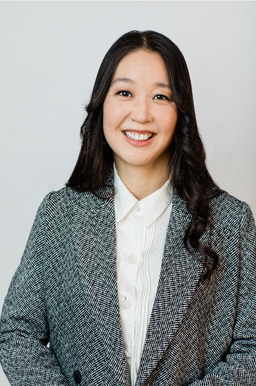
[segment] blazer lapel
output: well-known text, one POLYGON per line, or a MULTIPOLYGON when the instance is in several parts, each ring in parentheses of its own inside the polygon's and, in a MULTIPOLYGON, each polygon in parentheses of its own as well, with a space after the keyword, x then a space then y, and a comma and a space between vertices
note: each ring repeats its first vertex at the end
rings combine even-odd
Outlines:
POLYGON ((197 288, 202 271, 202 265, 193 257, 187 251, 183 242, 185 231, 189 223, 191 216, 187 210, 185 202, 174 193, 172 210, 168 227, 166 240, 157 292, 153 307, 143 351, 137 378, 136 386, 141 384, 145 381, 159 361, 170 344, 186 313, 197 288))
POLYGON ((116 268, 116 239, 115 218, 114 199, 106 200, 99 199, 93 195, 86 194, 86 199, 81 199, 80 203, 75 212, 76 234, 76 244, 78 263, 80 275, 86 298, 89 303, 101 337, 105 344, 108 363, 121 385, 129 385, 129 378, 124 349, 121 327, 119 308, 117 283, 116 268))

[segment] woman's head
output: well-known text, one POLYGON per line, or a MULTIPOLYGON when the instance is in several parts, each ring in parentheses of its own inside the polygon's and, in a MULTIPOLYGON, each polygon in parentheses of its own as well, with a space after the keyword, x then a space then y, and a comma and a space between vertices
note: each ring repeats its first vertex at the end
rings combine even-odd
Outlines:
MULTIPOLYGON (((76 167, 67 185, 78 190, 83 189, 95 190, 98 187, 102 187, 113 161, 113 153, 106 140, 103 131, 103 105, 114 77, 117 68, 121 61, 130 54, 137 51, 143 50, 150 53, 155 53, 160 56, 164 64, 172 94, 173 100, 177 109, 178 120, 175 131, 169 151, 170 157, 170 170, 173 162, 180 163, 180 156, 183 152, 181 143, 186 142, 186 147, 188 147, 188 142, 197 141, 199 137, 196 125, 191 85, 188 70, 183 56, 179 49, 170 39, 159 33, 152 31, 131 31, 120 37, 111 47, 106 54, 102 62, 97 75, 93 89, 90 101, 86 108, 87 116, 81 128, 82 147, 76 167), (97 170, 97 173, 91 173, 92 170, 97 170), (189 141, 185 138, 188 133, 189 141)), ((201 155, 204 161, 204 153, 202 147, 201 155)), ((196 145, 196 147, 200 153, 200 146, 196 145)))
POLYGON ((163 61, 171 90, 173 101, 177 110, 177 122, 170 146, 168 147, 169 155, 169 169, 172 173, 174 187, 182 197, 190 196, 193 192, 195 183, 204 191, 206 187, 213 184, 205 165, 205 152, 199 134, 196 122, 190 78, 185 60, 179 48, 167 37, 154 31, 132 31, 123 35, 110 47, 103 60, 99 69, 93 89, 90 101, 86 108, 87 116, 81 128, 82 145, 79 157, 74 171, 67 184, 75 190, 82 190, 95 192, 97 188, 103 187, 113 162, 113 152, 106 140, 103 129, 103 107, 117 68, 123 59, 136 52, 141 51, 157 54, 163 61))
POLYGON ((120 62, 130 53, 140 50, 157 53, 162 59, 166 68, 167 74, 172 92, 172 97, 177 108, 179 120, 181 124, 184 120, 183 114, 190 117, 194 122, 195 116, 191 84, 189 74, 185 60, 180 50, 170 39, 163 35, 154 31, 130 31, 119 38, 111 47, 106 54, 99 69, 94 86, 90 102, 86 109, 88 115, 92 114, 97 116, 97 123, 102 130, 103 114, 103 105, 112 81, 116 70, 120 62))

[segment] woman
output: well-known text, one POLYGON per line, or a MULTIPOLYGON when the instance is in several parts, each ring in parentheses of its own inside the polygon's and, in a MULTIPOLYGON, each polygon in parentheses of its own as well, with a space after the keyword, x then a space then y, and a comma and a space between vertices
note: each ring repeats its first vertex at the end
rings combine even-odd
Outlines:
POLYGON ((77 163, 65 189, 47 195, 39 209, 20 265, 13 279, 2 311, 0 344, 2 366, 12 385, 35 385, 60 386, 77 385, 171 385, 175 386, 256 385, 256 320, 255 315, 256 293, 256 266, 255 225, 249 207, 218 188, 207 171, 203 146, 197 128, 190 81, 185 61, 177 46, 164 36, 152 31, 132 31, 119 38, 110 49, 101 64, 87 110, 88 114, 81 129, 82 145, 77 163))

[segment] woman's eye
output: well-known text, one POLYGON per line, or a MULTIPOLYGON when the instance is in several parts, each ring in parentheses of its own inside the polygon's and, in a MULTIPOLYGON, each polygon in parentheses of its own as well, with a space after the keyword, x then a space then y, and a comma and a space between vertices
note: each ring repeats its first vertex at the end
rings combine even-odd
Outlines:
POLYGON ((122 90, 116 93, 116 95, 118 95, 126 97, 131 96, 131 93, 130 92, 125 90, 122 90))
POLYGON ((167 96, 160 94, 159 94, 155 96, 154 99, 161 100, 165 100, 170 101, 170 97, 169 99, 167 96))

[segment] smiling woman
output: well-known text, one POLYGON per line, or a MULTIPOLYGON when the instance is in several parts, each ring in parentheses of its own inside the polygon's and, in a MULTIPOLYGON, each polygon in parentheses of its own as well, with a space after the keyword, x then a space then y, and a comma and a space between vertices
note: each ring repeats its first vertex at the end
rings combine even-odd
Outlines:
POLYGON ((102 62, 94 86, 90 102, 86 108, 87 116, 81 128, 82 146, 74 170, 65 188, 47 195, 40 206, 21 262, 12 280, 1 315, 0 345, 0 357, 3 368, 12 385, 69 386, 79 385, 96 386, 221 386, 256 385, 256 245, 255 224, 248 205, 229 195, 216 186, 206 167, 204 149, 197 127, 190 78, 184 57, 177 46, 165 36, 153 31, 131 31, 119 38, 108 51, 102 62))

